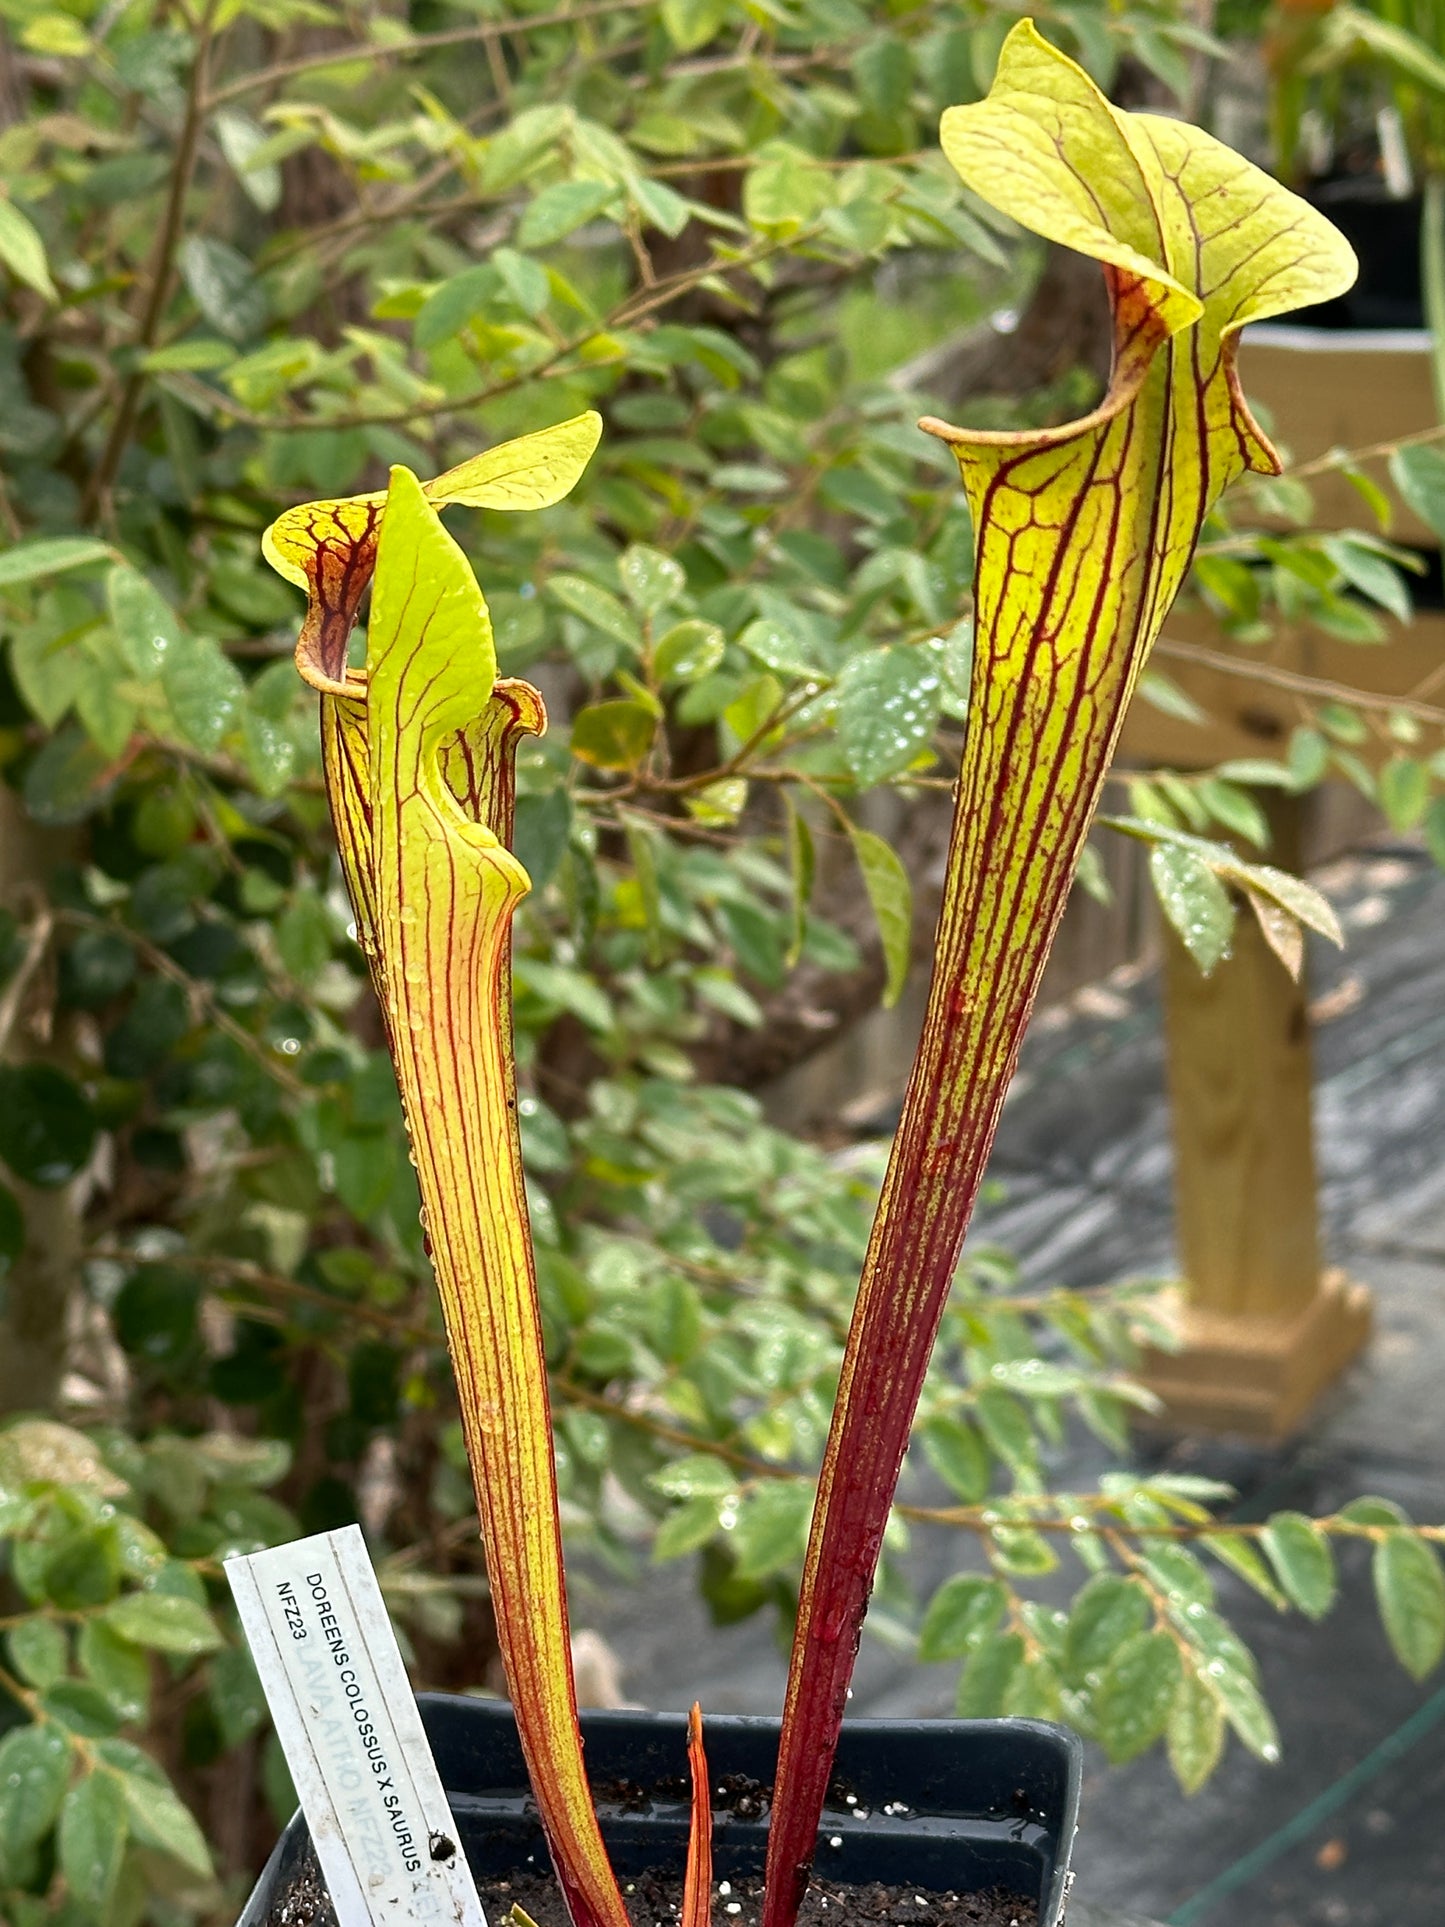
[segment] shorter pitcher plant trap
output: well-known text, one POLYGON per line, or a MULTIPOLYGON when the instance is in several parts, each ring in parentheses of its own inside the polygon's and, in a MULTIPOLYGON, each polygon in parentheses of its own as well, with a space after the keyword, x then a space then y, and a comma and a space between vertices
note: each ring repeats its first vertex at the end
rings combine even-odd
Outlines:
MULTIPOLYGON (((1323 217, 1210 136, 1177 120, 1114 109, 1083 71, 1022 22, 1008 35, 989 96, 943 116, 943 150, 970 190, 1028 230, 1100 262, 1112 306, 1115 357, 1106 396, 1084 419, 1042 432, 980 433, 924 421, 955 452, 976 528, 975 651, 969 720, 926 1012, 852 1320, 805 1562, 772 1807, 763 1927, 792 1927, 807 1881, 864 1616, 911 1424, 1020 1042, 1130 698, 1213 505, 1231 480, 1280 465, 1243 399, 1235 364, 1242 327, 1340 293, 1355 277, 1351 249, 1323 217)), ((460 1395, 504 1668, 551 1856, 575 1927, 628 1927, 589 1796, 576 1717, 544 1351, 520 1158, 509 981, 510 920, 530 881, 509 848, 517 739, 546 726, 542 699, 526 682, 499 680, 486 601, 438 511, 449 504, 518 510, 544 507, 568 493, 596 448, 601 422, 589 413, 496 449, 429 483, 394 468, 388 492, 292 509, 267 532, 267 557, 309 596, 297 666, 320 694, 325 780, 347 888, 388 1031, 460 1395), (364 671, 347 667, 348 641, 367 585, 373 590, 364 671)), ((708 1800, 699 1721, 693 1717, 694 1837, 684 1907, 688 1927, 703 1927, 709 1908, 708 1800)))

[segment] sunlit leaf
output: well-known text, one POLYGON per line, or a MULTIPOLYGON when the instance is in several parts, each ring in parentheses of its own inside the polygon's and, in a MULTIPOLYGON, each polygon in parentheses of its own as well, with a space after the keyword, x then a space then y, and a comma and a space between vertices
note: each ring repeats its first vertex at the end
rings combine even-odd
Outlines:
POLYGON ((908 875, 895 851, 879 836, 850 824, 849 834, 882 943, 886 974, 883 1003, 886 1008, 897 1002, 906 980, 911 953, 912 923, 912 890, 908 875))

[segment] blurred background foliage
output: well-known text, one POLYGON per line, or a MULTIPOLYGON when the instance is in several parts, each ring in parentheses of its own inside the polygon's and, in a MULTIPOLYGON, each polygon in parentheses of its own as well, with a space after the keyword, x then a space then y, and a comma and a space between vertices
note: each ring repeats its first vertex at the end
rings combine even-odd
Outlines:
MULTIPOLYGON (((1011 10, 950 0, 591 0, 545 9, 505 0, 0 0, 0 1047, 0 1728, 0 1914, 19 1927, 225 1920, 291 1799, 219 1573, 225 1553, 362 1518, 421 1685, 497 1684, 472 1503, 394 1088, 333 858, 320 790, 314 704, 290 665, 298 598, 260 563, 260 530, 291 501, 376 486, 394 461, 428 476, 504 437, 599 407, 605 441, 577 495, 544 515, 455 517, 493 609, 503 668, 543 687, 553 724, 521 757, 516 845, 535 881, 515 933, 523 1128, 549 1342, 569 1546, 618 1571, 689 1555, 715 1615, 790 1614, 812 1488, 881 1159, 872 1145, 808 1144, 768 1121, 766 1086, 900 989, 927 956, 940 823, 968 704, 971 526, 948 454, 913 427, 927 407, 990 426, 1060 421, 1090 404, 1108 368, 1101 291, 968 197, 934 150, 938 111, 986 89, 1011 10)), ((954 1531, 961 1572, 927 1602, 886 1562, 873 1630, 960 1665, 960 1709, 1065 1714, 1122 1759, 1163 1739, 1185 1785, 1206 1779, 1230 1730, 1267 1757, 1278 1744, 1250 1656, 1215 1610, 1205 1554, 1310 1615, 1334 1597, 1333 1535, 1370 1541, 1384 1621, 1410 1670, 1428 1672, 1445 1644, 1445 1590, 1434 1550, 1379 1501, 1328 1522, 1213 1531, 1215 1487, 1117 1472, 1085 1495, 1051 1490, 1050 1460, 1067 1426, 1086 1425, 1125 1462, 1133 1345, 1154 1330, 1147 1291, 1020 1294, 1006 1255, 968 1257, 916 1433, 926 1467, 894 1529, 954 1531)), ((1308 701, 1280 758, 1132 782, 1134 830, 1160 837, 1163 909, 1210 963, 1228 946, 1237 842, 1267 856, 1261 787, 1297 792, 1340 772, 1445 853, 1444 758, 1428 721, 1308 701), (1355 748, 1384 731, 1394 748, 1378 778, 1355 748)), ((1252 482, 1212 521, 1190 589, 1248 647, 1285 615, 1369 645, 1410 612, 1411 555, 1389 544, 1390 492, 1361 471, 1359 530, 1315 533, 1305 481, 1252 482)), ((1214 33, 1197 7, 1076 3, 1034 12, 1121 102, 1207 116, 1232 99, 1265 148, 1268 105, 1249 78, 1269 18, 1237 6, 1214 33)), ((1393 458, 1394 488, 1445 532, 1445 454, 1426 437, 1393 458)), ((1352 99, 1390 95, 1350 41, 1352 99)), ((1186 699, 1157 671, 1141 697, 1176 713, 1186 699)))

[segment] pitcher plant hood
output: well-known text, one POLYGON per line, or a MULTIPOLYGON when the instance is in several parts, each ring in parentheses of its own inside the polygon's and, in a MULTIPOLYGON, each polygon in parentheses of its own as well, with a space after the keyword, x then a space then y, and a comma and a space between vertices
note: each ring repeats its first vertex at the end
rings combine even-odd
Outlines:
POLYGON ((943 150, 969 188, 1027 229, 1100 261, 1113 310, 1114 362, 1106 397, 1083 419, 1049 430, 979 434, 928 418, 920 425, 954 449, 975 522, 975 652, 969 718, 924 1026, 876 1215, 845 1357, 805 1564, 774 1797, 764 1927, 792 1927, 806 1880, 879 1549, 922 1383, 1034 995, 1137 677, 1187 569, 1206 515, 1225 487, 1247 469, 1275 473, 1279 460, 1243 400, 1235 363, 1243 326, 1340 293, 1356 274, 1352 250, 1324 217, 1207 134, 1174 119, 1114 109, 1084 72, 1023 21, 1007 36, 989 96, 943 115, 943 150))
MULTIPOLYGON (((308 608, 295 653, 300 674, 316 688, 344 691, 349 640, 364 593, 372 578, 387 493, 373 493, 300 505, 287 510, 262 535, 263 554, 277 572, 308 594, 308 608)), ((422 485, 425 498, 435 506, 457 505, 512 511, 547 508, 566 497, 598 446, 602 419, 591 410, 566 421, 490 449, 422 485)))

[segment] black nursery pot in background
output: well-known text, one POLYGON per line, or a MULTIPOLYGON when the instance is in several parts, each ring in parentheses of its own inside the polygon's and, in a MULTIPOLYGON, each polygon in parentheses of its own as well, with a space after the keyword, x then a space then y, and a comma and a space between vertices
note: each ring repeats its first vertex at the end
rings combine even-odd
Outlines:
MULTIPOLYGON (((816 1865, 832 1881, 971 1893, 1000 1889, 1036 1902, 1041 1927, 1059 1927, 1079 1800, 1081 1744, 1067 1729, 1033 1720, 845 1722, 835 1768, 837 1798, 825 1813, 816 1865)), ((460 1837, 486 1903, 489 1883, 548 1864, 509 1703, 427 1693, 418 1702, 460 1837)), ((606 1842, 619 1878, 684 1866, 688 1831, 686 1721, 681 1715, 593 1710, 582 1715, 587 1765, 606 1842)), ((776 1765, 779 1725, 772 1719, 715 1715, 704 1722, 710 1778, 729 1795, 713 1812, 714 1877, 762 1873, 768 1824, 764 1797, 776 1765)), ((299 1814, 283 1832, 237 1927, 263 1927, 297 1875, 309 1841, 299 1814)))

